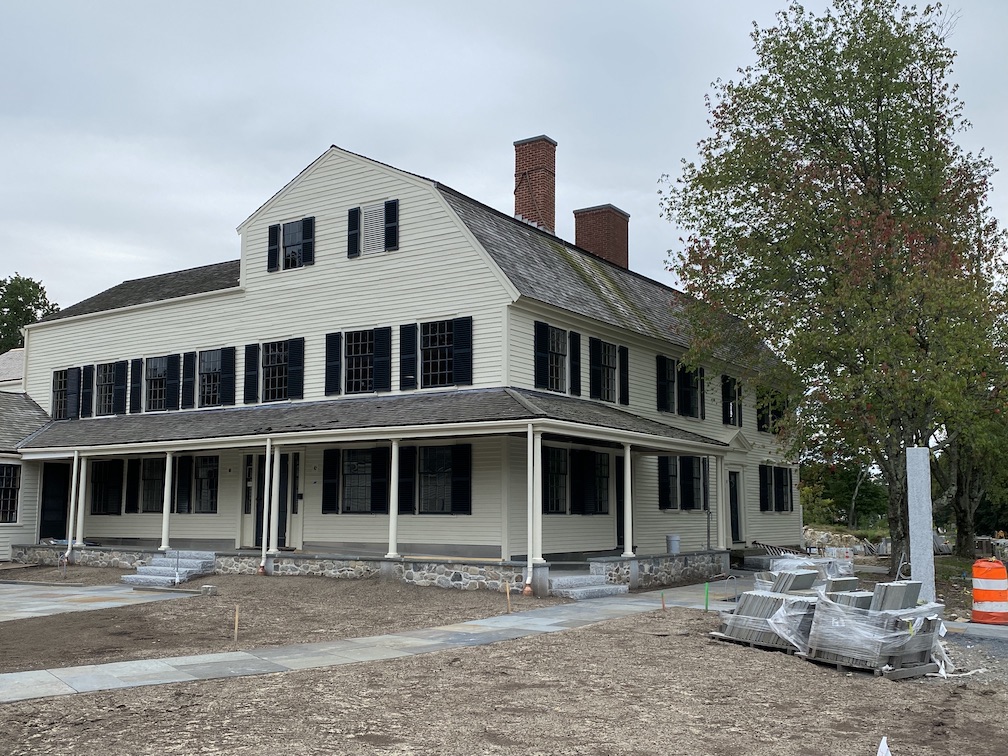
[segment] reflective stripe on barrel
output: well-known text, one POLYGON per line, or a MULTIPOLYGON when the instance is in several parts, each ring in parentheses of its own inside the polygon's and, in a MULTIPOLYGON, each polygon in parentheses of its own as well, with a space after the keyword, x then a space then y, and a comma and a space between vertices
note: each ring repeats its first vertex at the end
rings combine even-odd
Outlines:
POLYGON ((973 564, 973 601, 972 622, 986 624, 1008 625, 1008 572, 1002 562, 996 559, 980 559, 973 564))

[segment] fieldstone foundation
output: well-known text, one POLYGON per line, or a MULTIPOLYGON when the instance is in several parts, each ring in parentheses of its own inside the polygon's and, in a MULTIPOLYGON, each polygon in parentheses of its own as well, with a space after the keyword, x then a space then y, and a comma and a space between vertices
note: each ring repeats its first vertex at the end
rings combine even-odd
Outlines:
MULTIPOLYGON (((153 550, 108 548, 104 547, 85 547, 74 547, 68 562, 75 565, 94 567, 110 567, 130 569, 149 564, 152 559, 161 555, 159 551, 153 550)), ((28 564, 56 566, 66 551, 66 546, 32 545, 14 545, 12 549, 12 561, 28 564)))
POLYGON ((713 550, 675 554, 630 557, 605 557, 589 559, 591 575, 605 575, 608 583, 628 585, 632 589, 649 589, 684 583, 704 581, 716 576, 728 574, 730 565, 730 552, 713 550))

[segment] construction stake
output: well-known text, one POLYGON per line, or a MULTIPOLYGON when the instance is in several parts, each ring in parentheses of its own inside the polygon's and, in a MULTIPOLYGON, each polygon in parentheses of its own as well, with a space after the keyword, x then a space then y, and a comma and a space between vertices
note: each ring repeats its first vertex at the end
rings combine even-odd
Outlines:
POLYGON ((512 611, 510 593, 510 583, 506 581, 505 586, 505 590, 507 606, 507 613, 511 613, 512 611))
POLYGON ((239 617, 239 605, 236 604, 235 608, 234 623, 234 633, 233 635, 235 645, 238 643, 239 617))

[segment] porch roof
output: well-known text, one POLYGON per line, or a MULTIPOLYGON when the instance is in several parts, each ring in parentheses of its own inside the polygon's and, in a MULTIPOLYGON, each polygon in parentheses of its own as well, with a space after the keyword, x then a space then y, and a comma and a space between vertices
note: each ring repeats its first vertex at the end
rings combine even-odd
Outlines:
POLYGON ((630 413, 611 405, 542 392, 506 387, 395 395, 340 398, 326 401, 264 404, 185 412, 149 413, 53 422, 18 448, 25 454, 47 450, 112 447, 220 439, 311 436, 340 431, 395 429, 407 436, 410 428, 444 427, 444 435, 453 435, 453 427, 466 426, 469 434, 478 432, 480 424, 487 424, 487 433, 500 432, 491 426, 500 423, 548 420, 571 425, 598 428, 601 434, 614 431, 652 437, 663 446, 671 442, 726 447, 723 442, 630 413))

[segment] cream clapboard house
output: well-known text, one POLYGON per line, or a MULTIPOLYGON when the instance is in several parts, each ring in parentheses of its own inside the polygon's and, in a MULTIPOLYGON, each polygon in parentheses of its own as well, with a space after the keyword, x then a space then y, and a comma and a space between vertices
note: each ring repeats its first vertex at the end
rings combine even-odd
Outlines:
POLYGON ((682 293, 627 270, 628 216, 610 205, 575 211, 577 246, 553 236, 555 142, 545 136, 516 142, 516 220, 434 182, 332 146, 239 226, 241 259, 123 283, 26 328, 24 394, 3 406, 4 448, 0 450, 0 559, 11 557, 11 546, 53 537, 100 543, 388 556, 426 554, 513 559, 579 552, 665 553, 667 533, 679 535, 682 550, 723 549, 750 541, 792 545, 801 541, 795 477, 748 393, 727 370, 688 371, 678 362, 686 347, 682 293))

